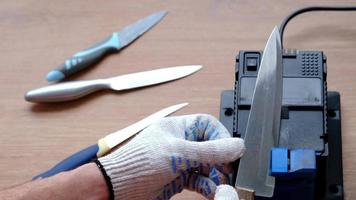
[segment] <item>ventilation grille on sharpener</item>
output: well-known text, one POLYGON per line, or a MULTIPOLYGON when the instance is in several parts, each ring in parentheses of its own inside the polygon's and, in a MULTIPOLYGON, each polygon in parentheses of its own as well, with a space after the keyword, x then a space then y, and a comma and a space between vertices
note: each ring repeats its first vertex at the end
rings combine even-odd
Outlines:
POLYGON ((318 76, 320 72, 319 67, 319 56, 321 56, 317 53, 302 53, 302 57, 301 62, 302 60, 301 74, 304 76, 318 76))

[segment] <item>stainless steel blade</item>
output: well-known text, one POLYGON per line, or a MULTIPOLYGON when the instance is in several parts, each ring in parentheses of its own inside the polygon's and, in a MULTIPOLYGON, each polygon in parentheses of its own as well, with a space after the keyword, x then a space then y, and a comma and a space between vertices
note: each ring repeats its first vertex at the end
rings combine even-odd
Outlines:
POLYGON ((168 107, 157 112, 133 124, 125 128, 118 131, 105 136, 104 140, 107 145, 111 148, 112 148, 123 142, 129 138, 136 134, 151 124, 163 118, 168 115, 169 115, 186 106, 189 103, 181 103, 183 104, 179 104, 172 106, 168 107))
POLYGON ((124 28, 119 32, 118 31, 119 39, 119 43, 121 48, 127 45, 133 41, 144 33, 160 21, 167 13, 166 11, 159 11, 161 12, 157 12, 138 21, 133 24, 129 25, 124 28))
POLYGON ((270 152, 272 147, 278 144, 280 121, 282 98, 282 51, 279 31, 277 27, 275 27, 268 40, 264 50, 255 86, 251 108, 249 116, 244 141, 245 139, 246 151, 239 164, 236 186, 244 188, 254 189, 257 196, 269 197, 273 196, 275 182, 274 177, 269 176, 269 168, 270 152))
POLYGON ((101 79, 80 81, 75 81, 51 85, 36 89, 30 91, 25 94, 25 100, 33 102, 60 102, 74 100, 82 97, 99 90, 107 89, 120 90, 124 90, 147 86, 153 85, 182 78, 191 74, 197 71, 203 67, 199 65, 192 65, 190 66, 183 66, 177 67, 165 68, 149 71, 130 74, 105 79, 101 79))
POLYGON ((200 65, 190 65, 186 66, 181 66, 165 68, 154 70, 135 73, 120 76, 108 79, 111 88, 115 90, 124 90, 136 88, 146 86, 153 85, 182 78, 191 74, 201 69, 203 67, 200 65))

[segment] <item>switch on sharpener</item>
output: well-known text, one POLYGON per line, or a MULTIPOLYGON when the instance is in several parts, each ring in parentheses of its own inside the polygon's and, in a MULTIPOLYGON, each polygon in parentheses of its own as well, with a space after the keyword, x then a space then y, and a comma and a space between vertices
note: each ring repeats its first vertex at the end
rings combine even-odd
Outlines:
POLYGON ((257 69, 258 61, 256 57, 247 57, 246 60, 246 69, 249 71, 256 71, 257 69))

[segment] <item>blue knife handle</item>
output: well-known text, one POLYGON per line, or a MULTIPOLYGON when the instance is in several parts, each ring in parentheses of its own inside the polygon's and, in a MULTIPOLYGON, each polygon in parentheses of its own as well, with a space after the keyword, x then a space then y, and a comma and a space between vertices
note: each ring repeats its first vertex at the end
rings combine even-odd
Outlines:
POLYGON ((49 177, 59 173, 62 172, 71 170, 76 168, 91 161, 95 158, 97 158, 97 153, 99 150, 98 144, 94 144, 70 156, 59 163, 47 171, 40 174, 32 178, 32 180, 49 177))
POLYGON ((69 76, 74 73, 93 65, 102 59, 106 55, 112 52, 116 51, 120 49, 118 33, 113 33, 112 35, 101 42, 85 50, 79 52, 75 54, 70 58, 68 59, 61 65, 56 69, 48 73, 47 78, 48 81, 59 81, 69 76))

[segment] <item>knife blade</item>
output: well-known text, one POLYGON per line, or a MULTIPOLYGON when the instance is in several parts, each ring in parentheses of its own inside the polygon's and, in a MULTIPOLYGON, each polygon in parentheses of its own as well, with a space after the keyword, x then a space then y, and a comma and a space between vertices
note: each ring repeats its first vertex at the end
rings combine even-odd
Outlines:
POLYGON ((85 50, 78 52, 68 59, 61 65, 57 69, 53 70, 47 74, 47 80, 51 82, 55 81, 59 81, 70 75, 74 73, 90 66, 96 63, 106 55, 110 53, 118 51, 132 42, 159 22, 167 13, 166 11, 161 11, 153 14, 142 19, 138 21, 133 24, 129 25, 124 28, 119 32, 115 32, 110 36, 97 44, 85 50))
POLYGON ((273 146, 278 145, 280 122, 282 99, 282 51, 279 31, 277 27, 275 27, 268 40, 264 50, 256 81, 252 102, 251 109, 248 120, 244 139, 245 141, 246 151, 239 164, 236 186, 254 190, 257 196, 268 197, 272 197, 274 189, 275 181, 273 177, 269 176, 269 167, 270 151, 273 146))
POLYGON ((44 87, 29 91, 25 94, 25 98, 27 101, 40 103, 43 102, 60 102, 72 100, 77 99, 94 92, 99 90, 108 89, 119 91, 131 89, 158 84, 179 79, 194 73, 203 67, 200 65, 190 65, 186 66, 181 66, 165 68, 118 76, 113 78, 102 79, 81 81, 75 81, 63 83, 56 84, 44 87))
POLYGON ((47 171, 40 174, 31 179, 34 180, 48 177, 52 176, 61 172, 68 171, 76 168, 93 160, 93 159, 101 157, 106 154, 112 149, 133 136, 153 123, 167 116, 188 105, 188 103, 183 103, 168 107, 157 112, 123 129, 117 131, 108 135, 103 138, 99 139, 97 143, 86 148, 73 154, 57 164, 53 167, 47 171))

